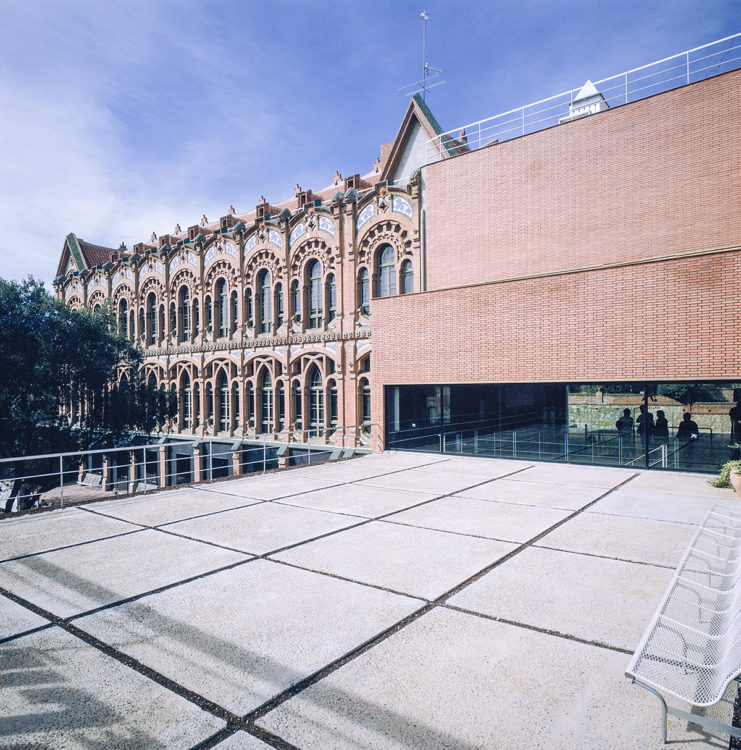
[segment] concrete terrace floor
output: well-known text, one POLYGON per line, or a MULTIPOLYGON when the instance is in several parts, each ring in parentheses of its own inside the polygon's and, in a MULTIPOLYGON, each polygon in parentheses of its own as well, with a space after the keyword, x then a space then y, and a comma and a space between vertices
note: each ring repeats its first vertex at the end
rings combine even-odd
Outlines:
MULTIPOLYGON (((698 522, 719 499, 734 503, 732 491, 710 488, 706 476, 405 453, 385 454, 0 521, 0 748, 217 748, 221 750, 369 748, 644 749, 661 747, 657 699, 624 678, 624 671, 698 522)), ((669 739, 680 748, 728 747, 728 738, 715 738, 670 717, 669 739)))

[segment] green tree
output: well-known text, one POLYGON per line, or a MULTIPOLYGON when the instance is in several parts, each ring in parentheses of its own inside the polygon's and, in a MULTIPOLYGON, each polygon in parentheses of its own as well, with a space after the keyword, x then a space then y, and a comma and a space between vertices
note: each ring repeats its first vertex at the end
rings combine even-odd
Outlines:
MULTIPOLYGON (((73 311, 47 293, 42 283, 30 278, 22 282, 0 281, 0 450, 0 457, 53 453, 129 444, 133 431, 150 432, 174 415, 174 404, 164 391, 146 384, 136 374, 142 356, 128 340, 116 332, 110 309, 73 311), (73 416, 67 407, 82 402, 86 404, 84 411, 73 416), (119 380, 116 376, 122 369, 128 374, 119 380)), ((21 475, 24 467, 20 463, 14 467, 16 477, 21 475)))

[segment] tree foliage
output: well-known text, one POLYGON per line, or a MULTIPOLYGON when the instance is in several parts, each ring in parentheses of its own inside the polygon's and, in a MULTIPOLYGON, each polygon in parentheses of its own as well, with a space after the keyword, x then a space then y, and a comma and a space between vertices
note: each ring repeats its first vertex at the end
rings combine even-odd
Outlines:
POLYGON ((47 293, 42 283, 30 278, 20 283, 0 280, 0 398, 0 457, 59 452, 124 444, 133 431, 151 432, 174 415, 174 405, 166 392, 145 383, 136 373, 142 357, 128 340, 116 332, 112 314, 107 307, 94 312, 87 310, 73 311, 47 293), (66 406, 85 402, 87 408, 72 415, 66 406), (119 381, 117 375, 123 369, 128 374, 119 381))

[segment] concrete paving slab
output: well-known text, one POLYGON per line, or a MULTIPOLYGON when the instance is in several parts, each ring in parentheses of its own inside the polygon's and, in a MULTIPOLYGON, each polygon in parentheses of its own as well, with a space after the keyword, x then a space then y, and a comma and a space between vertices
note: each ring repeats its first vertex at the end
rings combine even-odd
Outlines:
POLYGON ((585 487, 574 484, 556 484, 537 482, 530 482, 504 478, 461 492, 460 496, 482 500, 495 501, 526 505, 537 507, 571 510, 578 510, 593 501, 607 491, 602 487, 585 487))
MULTIPOLYGON (((451 611, 436 608, 258 720, 258 724, 304 750, 407 750, 411 748, 446 748, 458 750, 660 750, 658 711, 651 697, 623 677, 627 655, 451 611)), ((684 748, 707 749, 703 736, 685 731, 686 725, 670 717, 669 735, 684 748)))
POLYGON ((77 626, 134 657, 173 680, 241 715, 355 648, 419 608, 420 601, 263 560, 259 560, 76 621, 77 626))
POLYGON ((449 600, 451 605, 511 621, 546 629, 619 648, 635 650, 673 575, 674 570, 571 553, 531 547, 494 569, 449 600))
POLYGON ((45 619, 12 601, 4 596, 0 596, 0 640, 4 639, 23 632, 48 624, 48 620, 45 619))
POLYGON ((615 487, 629 478, 637 472, 620 468, 585 466, 574 464, 534 463, 533 466, 513 476, 512 481, 542 482, 554 484, 578 484, 584 487, 598 487, 607 489, 615 487))
POLYGON ((609 557, 676 568, 696 529, 690 525, 626 517, 607 516, 597 513, 584 513, 574 518, 539 541, 537 546, 609 557))
POLYGON ((204 740, 223 727, 225 722, 203 711, 195 705, 58 628, 53 628, 0 645, 0 671, 2 675, 3 709, 0 715, 0 746, 7 748, 63 748, 67 750, 89 750, 93 748, 125 748, 129 750, 165 750, 190 747, 204 740))
POLYGON ((420 467, 434 465, 440 462, 443 457, 437 454, 387 452, 380 454, 372 454, 322 465, 310 466, 292 469, 292 473, 308 476, 314 476, 319 473, 324 477, 333 478, 339 481, 354 481, 386 473, 420 467))
POLYGON ((375 477, 360 482, 356 484, 412 491, 428 491, 433 488, 439 495, 457 492, 469 487, 486 482, 491 481, 491 476, 486 474, 473 474, 466 472, 458 472, 451 468, 433 468, 425 469, 411 469, 407 471, 375 477))
POLYGON ((136 528, 122 521, 103 517, 75 508, 67 508, 14 518, 3 519, 0 523, 0 561, 23 555, 27 555, 124 533, 135 531, 136 528))
POLYGON ((395 514, 385 519, 389 522, 472 535, 513 542, 523 542, 529 540, 570 515, 571 511, 527 507, 521 505, 500 503, 455 496, 439 499, 418 507, 395 514))
POLYGON ((288 498, 278 502, 302 507, 354 515, 365 518, 372 518, 406 508, 437 496, 434 492, 413 492, 401 490, 395 490, 368 485, 353 483, 330 488, 288 498))
POLYGON ((655 471, 642 471, 626 485, 625 489, 655 492, 664 492, 697 496, 704 496, 732 502, 741 501, 741 497, 735 494, 732 488, 716 488, 711 486, 707 480, 713 479, 715 475, 689 473, 689 472, 655 471))
POLYGON ((61 617, 66 617, 139 594, 238 562, 246 561, 250 556, 152 530, 144 530, 137 533, 34 556, 0 564, 0 586, 61 617))
POLYGON ((625 516, 697 525, 701 523, 707 512, 720 502, 715 497, 695 496, 676 493, 641 491, 622 488, 611 493, 588 509, 586 513, 597 513, 618 516, 625 516))
POLYGON ((223 741, 213 746, 217 750, 269 750, 271 746, 263 742, 257 738, 243 731, 238 731, 223 741))
POLYGON ((99 503, 93 506, 95 512, 146 526, 156 526, 223 510, 261 502, 256 499, 250 499, 220 492, 214 487, 205 486, 209 488, 189 488, 143 496, 137 496, 99 503))
POLYGON ((262 503, 244 508, 172 524, 162 528, 192 539, 202 540, 252 554, 259 555, 359 523, 362 519, 356 517, 274 503, 262 503))
POLYGON ((453 471, 457 473, 468 473, 474 475, 488 476, 492 478, 496 478, 515 473, 532 466, 533 462, 505 459, 499 459, 488 457, 469 457, 446 454, 438 457, 443 460, 433 466, 421 467, 430 470, 436 470, 453 471))
POLYGON ((259 475, 242 479, 233 480, 213 485, 213 490, 243 497, 266 500, 270 500, 290 495, 298 494, 335 485, 339 482, 332 477, 325 478, 320 474, 310 476, 297 474, 292 470, 273 474, 259 475))
POLYGON ((319 570, 416 596, 434 599, 511 551, 516 545, 491 540, 460 536, 444 532, 380 522, 366 524, 279 554, 274 557, 314 570, 319 570))

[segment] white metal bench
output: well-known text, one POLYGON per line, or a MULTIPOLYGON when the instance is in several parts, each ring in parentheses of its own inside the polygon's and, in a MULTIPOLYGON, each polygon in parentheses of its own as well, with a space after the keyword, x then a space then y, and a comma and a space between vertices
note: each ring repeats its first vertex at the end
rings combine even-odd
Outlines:
POLYGON ((706 708, 721 700, 729 684, 741 674, 741 512, 716 505, 707 515, 698 529, 682 559, 667 590, 626 671, 626 676, 658 697, 661 703, 663 739, 667 741, 667 712, 696 724, 741 738, 741 729, 700 713, 692 713, 668 706, 661 692, 669 694, 698 708, 706 708))

